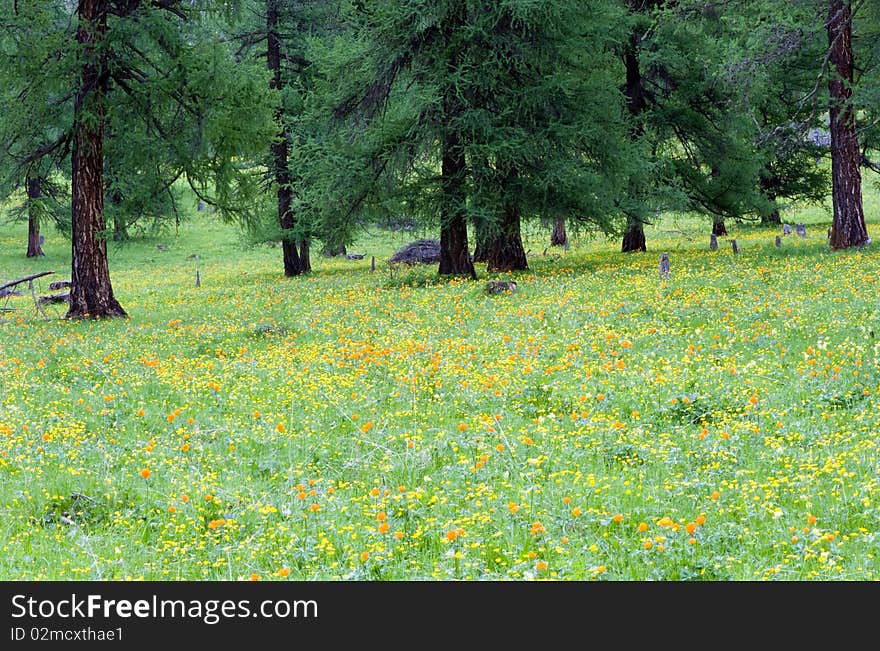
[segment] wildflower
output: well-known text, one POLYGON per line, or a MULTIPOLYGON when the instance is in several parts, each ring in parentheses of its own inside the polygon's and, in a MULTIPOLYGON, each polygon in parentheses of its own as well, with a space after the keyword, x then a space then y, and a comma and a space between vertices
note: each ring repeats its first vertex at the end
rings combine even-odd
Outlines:
POLYGON ((613 522, 617 523, 621 523, 623 520, 623 515, 619 513, 617 514, 616 514, 611 518, 613 522))
POLYGON ((535 567, 536 571, 544 571, 548 569, 548 565, 547 562, 543 561, 539 561, 536 565, 535 567))
POLYGON ((282 577, 287 577, 290 573, 290 569, 286 567, 282 567, 284 568, 279 569, 277 573, 278 576, 284 578, 282 577))
POLYGON ((648 530, 648 524, 644 522, 640 522, 637 528, 638 532, 644 532, 648 530))
POLYGON ((148 479, 151 475, 151 471, 147 468, 145 468, 140 471, 141 478, 148 479))

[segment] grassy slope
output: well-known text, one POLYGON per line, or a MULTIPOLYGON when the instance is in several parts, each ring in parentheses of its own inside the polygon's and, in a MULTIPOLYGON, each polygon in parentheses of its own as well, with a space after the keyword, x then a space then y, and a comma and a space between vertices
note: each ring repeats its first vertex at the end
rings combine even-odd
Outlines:
MULTIPOLYGON (((110 249, 114 288, 131 319, 93 324, 39 319, 28 296, 11 300, 21 311, 0 321, 0 578, 350 578, 359 579, 468 578, 879 579, 880 469, 877 458, 878 334, 879 251, 829 253, 824 242, 828 214, 812 209, 785 218, 808 223, 809 239, 786 238, 781 251, 773 246, 774 231, 745 226, 731 228, 743 252, 735 258, 723 238, 721 251, 709 253, 703 224, 671 219, 648 230, 649 254, 622 256, 615 243, 578 241, 567 254, 531 258, 532 272, 520 275, 517 294, 484 297, 481 282, 436 282, 433 268, 390 275, 380 261, 414 234, 367 234, 352 250, 368 254, 360 261, 315 259, 315 274, 298 280, 281 278, 279 249, 246 249, 228 226, 191 224, 171 236, 110 249), (658 252, 670 251, 673 275, 665 282, 657 277, 658 252), (378 257, 378 273, 369 274, 369 255, 378 257)), ((49 233, 44 260, 24 260, 24 227, 4 227, 0 236, 0 279, 51 268, 67 277, 68 245, 49 233)), ((866 203, 872 232, 880 209, 873 193, 866 203)), ((534 232, 526 248, 542 252, 548 234, 534 232)))

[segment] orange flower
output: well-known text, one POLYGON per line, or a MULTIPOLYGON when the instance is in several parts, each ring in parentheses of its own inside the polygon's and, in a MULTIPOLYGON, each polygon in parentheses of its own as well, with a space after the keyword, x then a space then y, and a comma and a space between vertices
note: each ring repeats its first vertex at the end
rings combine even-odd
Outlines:
POLYGON ((282 577, 287 577, 290 573, 290 569, 285 567, 279 569, 277 573, 278 576, 284 578, 282 577))
POLYGON ((536 564, 535 569, 538 571, 544 571, 548 569, 548 564, 544 561, 540 561, 536 564))
POLYGON ((696 529, 697 525, 695 523, 691 522, 691 523, 686 524, 685 529, 688 535, 692 535, 696 529))
POLYGON ((394 534, 397 539, 400 540, 404 537, 404 533, 400 531, 396 531, 394 534))
POLYGON ((285 428, 285 425, 282 423, 278 423, 276 426, 276 428, 277 432, 281 433, 284 432, 285 428))
POLYGON ((808 513, 808 515, 807 520, 808 524, 813 525, 815 524, 817 520, 816 516, 813 515, 808 513))
POLYGON ((571 499, 569 496, 567 496, 562 499, 563 503, 567 505, 568 504, 570 503, 571 499))
POLYGON ((647 550, 650 549, 653 545, 652 541, 648 540, 649 541, 645 541, 643 545, 643 548, 647 550))
POLYGON ((753 394, 749 399, 749 402, 753 405, 757 403, 758 402, 758 398, 757 394, 753 394))
POLYGON ((450 542, 454 542, 458 536, 458 533, 454 530, 448 530, 446 533, 446 539, 450 542))
POLYGON ((375 488, 371 489, 370 494, 371 496, 376 497, 378 496, 380 492, 378 488, 374 487, 375 488))
POLYGON ((360 557, 360 561, 363 563, 366 562, 369 557, 369 553, 365 551, 365 552, 362 553, 360 557))
POLYGON ((464 423, 460 423, 458 426, 458 430, 461 431, 465 431, 468 429, 468 425, 464 423))
POLYGON ((182 447, 182 451, 186 452, 190 450, 191 448, 191 447, 189 443, 185 443, 182 447))
POLYGON ((623 521, 623 515, 619 513, 612 516, 612 521, 616 523, 619 523, 623 521))
POLYGON ((174 413, 169 413, 166 417, 167 422, 171 423, 175 420, 176 416, 174 413))
POLYGON ((704 514, 700 514, 696 519, 695 521, 698 526, 702 526, 705 522, 705 516, 704 514))
POLYGON ((510 512, 510 513, 515 515, 518 511, 519 510, 519 506, 515 503, 514 502, 510 502, 509 504, 508 502, 508 508, 510 512))
POLYGON ((387 516, 386 512, 382 511, 381 511, 376 514, 376 517, 377 521, 381 522, 387 520, 387 516))
POLYGON ((579 517, 582 513, 580 507, 574 507, 571 512, 574 517, 579 517))
POLYGON ((499 443, 500 444, 496 445, 496 449, 498 452, 502 452, 505 448, 504 449, 504 445, 499 443))
POLYGON ((366 433, 372 429, 374 425, 373 421, 367 421, 362 425, 360 429, 361 433, 366 433))
POLYGON ((173 506, 169 506, 168 511, 173 514, 174 513, 176 512, 176 507, 172 505, 173 506))
POLYGON ((256 573, 252 573, 250 576, 249 580, 252 581, 258 581, 259 579, 259 575, 256 573))
POLYGON ((643 532, 647 531, 648 527, 647 523, 644 522, 640 522, 637 528, 639 532, 643 532))
POLYGON ((532 535, 537 535, 546 532, 546 530, 542 523, 538 521, 539 522, 534 522, 531 526, 530 531, 532 535))
POLYGON ((185 494, 182 494, 180 498, 182 502, 186 503, 187 502, 189 501, 189 496, 185 494))
POLYGON ((145 413, 143 408, 139 408, 136 413, 138 415, 136 416, 142 417, 144 414, 145 413))
POLYGON ((595 398, 597 401, 603 401, 605 397, 606 396, 602 393, 600 393, 596 395, 595 398))
POLYGON ((142 478, 147 479, 150 477, 151 473, 150 469, 145 468, 141 470, 140 474, 142 478))
POLYGON ((711 494, 710 499, 713 500, 713 501, 718 499, 720 495, 719 491, 716 490, 711 494))
POLYGON ((696 538, 691 537, 688 539, 688 543, 692 545, 695 545, 697 542, 696 538))
POLYGON ((381 522, 378 528, 379 533, 385 533, 389 530, 389 526, 388 522, 381 522))

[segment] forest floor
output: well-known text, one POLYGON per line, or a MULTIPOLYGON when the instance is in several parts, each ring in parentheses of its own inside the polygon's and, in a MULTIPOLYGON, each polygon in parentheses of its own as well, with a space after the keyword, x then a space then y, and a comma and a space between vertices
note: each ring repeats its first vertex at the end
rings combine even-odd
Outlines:
MULTIPOLYGON (((174 234, 110 246, 113 289, 131 318, 104 322, 67 322, 57 307, 44 319, 28 294, 8 300, 17 311, 0 313, 0 570, 2 579, 557 579, 859 580, 880 578, 880 302, 880 244, 859 251, 829 252, 826 241, 829 213, 813 209, 783 214, 786 223, 806 222, 808 237, 784 236, 781 249, 773 244, 781 229, 729 223, 730 235, 711 253, 705 221, 670 218, 648 229, 648 254, 620 254, 618 242, 573 237, 571 250, 547 250, 550 232, 532 227, 527 234, 531 271, 492 277, 479 265, 480 281, 438 281, 435 266, 390 272, 385 262, 396 247, 425 234, 366 230, 349 252, 366 254, 360 260, 313 258, 314 274, 285 280, 278 248, 245 246, 235 229, 198 212, 174 234), (485 280, 515 277, 516 293, 487 296, 485 280), (658 277, 659 253, 670 253, 671 275, 658 277)), ((25 260, 26 228, 18 223, 0 233, 0 280, 53 269, 40 286, 69 277, 69 243, 47 231, 46 258, 25 260)), ((871 235, 880 236, 880 198, 874 190, 865 201, 871 235)))

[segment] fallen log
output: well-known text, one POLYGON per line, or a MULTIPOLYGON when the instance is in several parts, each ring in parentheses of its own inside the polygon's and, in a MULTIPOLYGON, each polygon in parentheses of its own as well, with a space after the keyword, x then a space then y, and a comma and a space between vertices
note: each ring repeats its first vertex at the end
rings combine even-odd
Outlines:
POLYGON ((54 273, 54 271, 44 271, 46 272, 41 272, 27 276, 1 284, 0 285, 0 292, 8 288, 46 276, 54 273))
POLYGON ((70 297, 69 293, 60 293, 62 294, 57 294, 42 296, 38 297, 38 305, 44 305, 69 302, 70 297))

